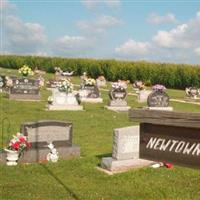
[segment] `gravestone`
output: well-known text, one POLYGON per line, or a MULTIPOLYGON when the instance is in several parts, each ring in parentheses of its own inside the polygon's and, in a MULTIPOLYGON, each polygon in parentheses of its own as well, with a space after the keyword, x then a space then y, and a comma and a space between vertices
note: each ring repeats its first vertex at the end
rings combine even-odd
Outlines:
POLYGON ((82 89, 79 92, 80 98, 82 102, 97 103, 102 103, 103 101, 103 100, 100 96, 100 92, 97 86, 95 85, 83 85, 82 89))
POLYGON ((61 92, 57 89, 53 89, 52 91, 53 95, 49 98, 53 98, 51 99, 51 103, 48 99, 49 102, 47 106, 47 109, 50 110, 83 110, 83 106, 81 105, 79 105, 78 101, 75 95, 76 94, 71 93, 67 94, 66 92, 61 92))
POLYGON ((151 91, 149 90, 140 90, 138 93, 138 102, 141 103, 146 103, 149 95, 150 95, 151 91))
POLYGON ((80 149, 79 147, 72 144, 73 128, 73 127, 72 123, 68 122, 58 121, 52 120, 48 120, 46 121, 30 122, 22 124, 21 127, 21 133, 23 133, 31 144, 31 148, 27 151, 25 153, 21 159, 20 157, 20 162, 30 163, 35 162, 39 162, 46 161, 46 157, 49 152, 49 148, 46 146, 50 143, 53 143, 59 154, 59 158, 62 159, 66 159, 71 157, 72 156, 79 156, 80 154, 80 149))
POLYGON ((28 101, 40 100, 39 85, 39 81, 31 79, 21 78, 13 78, 12 80, 13 82, 12 87, 10 89, 9 95, 9 99, 18 100, 25 100, 23 101, 30 100, 28 101))
POLYGON ((156 161, 163 162, 168 162, 179 165, 183 166, 187 166, 200 169, 200 113, 195 113, 173 112, 174 111, 167 112, 151 110, 141 109, 134 109, 129 112, 130 118, 134 121, 140 123, 140 158, 156 161))
POLYGON ((52 89, 52 88, 56 88, 58 84, 58 81, 54 80, 48 80, 46 83, 46 87, 52 89))
POLYGON ((169 97, 166 92, 158 90, 156 90, 149 94, 148 98, 147 99, 147 104, 150 110, 152 109, 155 110, 166 110, 171 111, 174 109, 171 107, 169 107, 169 97))
POLYGON ((110 100, 108 104, 108 106, 104 106, 109 110, 118 111, 127 111, 131 108, 127 105, 126 99, 127 95, 127 92, 125 88, 112 88, 109 92, 109 96, 110 100))
POLYGON ((188 87, 190 88, 186 88, 185 90, 187 98, 185 99, 190 100, 199 100, 200 98, 199 99, 200 90, 196 87, 188 87))
POLYGON ((133 126, 129 127, 122 128, 116 129, 114 129, 113 140, 113 148, 112 157, 106 157, 102 158, 101 165, 102 168, 109 171, 114 172, 126 171, 127 170, 133 168, 137 168, 142 166, 149 165, 150 162, 148 161, 143 160, 139 159, 139 126, 133 126))
POLYGON ((6 83, 5 76, 0 75, 0 92, 2 92, 6 85, 6 83))
POLYGON ((100 76, 96 79, 97 87, 106 87, 106 80, 104 76, 100 76))

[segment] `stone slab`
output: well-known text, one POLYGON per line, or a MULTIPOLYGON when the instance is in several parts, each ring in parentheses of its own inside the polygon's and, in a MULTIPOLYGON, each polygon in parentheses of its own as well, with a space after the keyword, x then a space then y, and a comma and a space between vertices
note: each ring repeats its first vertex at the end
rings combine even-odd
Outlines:
POLYGON ((139 138, 140 132, 140 128, 137 124, 137 126, 133 126, 122 128, 114 129, 113 138, 113 150, 112 157, 115 159, 119 160, 138 159, 139 157, 139 142, 140 144, 139 138))
POLYGON ((173 107, 146 107, 150 110, 155 110, 168 111, 173 111, 173 107))
POLYGON ((92 103, 103 103, 103 99, 101 98, 81 98, 81 102, 92 103))
POLYGON ((117 112, 128 112, 131 108, 132 107, 126 106, 105 106, 106 109, 117 112))
POLYGON ((53 111, 58 110, 63 110, 78 111, 83 110, 83 106, 79 105, 47 105, 47 110, 53 111))
MULTIPOLYGON (((45 162, 47 161, 46 157, 49 152, 50 152, 49 148, 45 147, 44 148, 32 149, 29 150, 24 152, 24 155, 21 156, 18 162, 19 163, 30 163, 45 162)), ((76 146, 77 145, 73 145, 69 147, 56 147, 57 151, 58 151, 59 159, 68 159, 74 157, 79 157, 80 155, 80 147, 76 146)), ((0 153, 0 163, 5 164, 6 162, 6 153, 4 152, 2 153, 0 153)))
POLYGON ((101 165, 102 168, 109 171, 116 173, 127 171, 131 169, 140 168, 149 166, 155 162, 147 160, 141 159, 135 159, 121 160, 117 160, 111 157, 104 157, 106 158, 102 158, 101 165))

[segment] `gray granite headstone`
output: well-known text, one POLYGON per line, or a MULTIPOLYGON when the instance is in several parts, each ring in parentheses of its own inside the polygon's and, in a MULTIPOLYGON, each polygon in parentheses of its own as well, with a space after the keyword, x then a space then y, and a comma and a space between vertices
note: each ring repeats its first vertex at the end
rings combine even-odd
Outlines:
POLYGON ((21 133, 23 133, 31 144, 31 149, 28 150, 24 155, 21 160, 21 162, 26 162, 30 163, 35 162, 39 162, 46 161, 46 157, 49 152, 49 148, 46 146, 50 143, 54 143, 53 144, 57 150, 61 159, 66 159, 72 156, 79 156, 80 154, 80 149, 79 147, 72 144, 72 123, 68 122, 59 121, 53 120, 44 120, 46 121, 31 122, 25 123, 21 125, 21 133))
POLYGON ((84 85, 83 90, 86 90, 87 91, 87 95, 86 98, 99 98, 100 96, 99 90, 97 86, 95 85, 92 86, 84 85))

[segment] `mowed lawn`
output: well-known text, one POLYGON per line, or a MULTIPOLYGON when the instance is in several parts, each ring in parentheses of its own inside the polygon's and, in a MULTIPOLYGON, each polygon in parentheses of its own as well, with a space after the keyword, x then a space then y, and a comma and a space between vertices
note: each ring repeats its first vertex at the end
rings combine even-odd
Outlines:
MULTIPOLYGON (((148 200, 152 199, 183 200, 200 200, 200 170, 187 168, 176 166, 172 169, 161 168, 157 169, 148 168, 133 170, 123 173, 110 176, 103 173, 96 168, 100 163, 102 156, 111 156, 112 150, 112 141, 113 129, 116 128, 134 125, 135 123, 130 121, 127 113, 118 113, 106 110, 104 107, 108 101, 108 97, 107 92, 102 92, 102 96, 104 100, 104 104, 84 104, 85 111, 45 111, 45 106, 47 102, 47 98, 50 92, 43 89, 41 93, 42 97, 40 102, 24 102, 8 100, 7 95, 2 93, 0 95, 0 122, 1 130, 0 142, 1 146, 5 146, 10 137, 18 131, 21 123, 28 121, 35 121, 45 119, 53 119, 73 122, 73 143, 81 146, 81 157, 68 160, 61 160, 57 163, 50 163, 26 165, 22 164, 15 167, 8 167, 0 164, 0 200, 69 200, 73 199, 84 200, 140 200, 144 199, 148 200)), ((179 103, 171 103, 175 110, 179 111, 194 112, 200 112, 200 106, 196 105, 179 103)), ((135 96, 128 96, 128 104, 133 108, 145 106, 145 104, 138 104, 135 96)), ((4 70, 0 70, 0 74, 5 73, 13 73, 13 71, 4 70)), ((169 90, 169 94, 176 96, 176 90, 169 90)), ((177 91, 177 97, 184 95, 184 91, 177 91)), ((72 82, 79 83, 79 78, 75 77, 72 82)), ((50 74, 45 77, 50 77, 50 74)))

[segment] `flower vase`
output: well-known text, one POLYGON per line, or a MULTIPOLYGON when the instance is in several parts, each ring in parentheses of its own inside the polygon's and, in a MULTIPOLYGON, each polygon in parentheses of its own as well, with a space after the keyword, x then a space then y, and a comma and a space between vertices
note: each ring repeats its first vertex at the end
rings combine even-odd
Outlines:
POLYGON ((10 149, 5 149, 5 150, 7 154, 6 158, 7 162, 6 161, 7 166, 16 166, 19 158, 19 154, 18 151, 8 150, 10 149))

